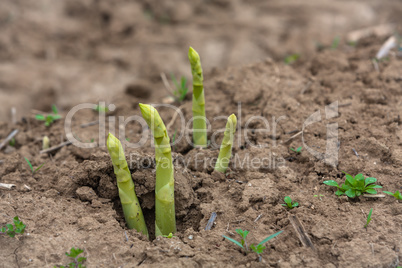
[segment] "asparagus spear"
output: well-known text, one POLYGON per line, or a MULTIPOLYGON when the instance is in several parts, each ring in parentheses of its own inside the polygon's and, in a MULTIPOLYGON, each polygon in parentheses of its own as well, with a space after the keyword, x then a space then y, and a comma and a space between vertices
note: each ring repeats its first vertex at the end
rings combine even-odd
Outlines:
POLYGON ((135 229, 139 232, 141 232, 148 237, 148 232, 140 205, 134 189, 134 184, 132 180, 130 171, 129 170, 121 143, 115 136, 109 133, 107 140, 107 147, 112 160, 113 165, 117 180, 117 184, 119 191, 119 195, 121 202, 124 214, 127 224, 130 229, 135 229))
POLYGON ((155 230, 156 236, 167 235, 176 232, 175 209, 174 200, 174 181, 173 166, 171 152, 170 140, 165 126, 156 109, 149 105, 143 104, 139 104, 141 111, 143 117, 147 123, 153 134, 155 142, 156 176, 155 197, 155 230))
POLYGON ((205 110, 205 104, 203 82, 203 76, 200 58, 198 53, 190 46, 188 55, 191 66, 192 73, 193 79, 193 96, 192 100, 193 122, 193 141, 195 146, 203 147, 207 147, 207 138, 205 110))
POLYGON ((224 134, 224 137, 221 146, 218 158, 215 166, 215 170, 220 172, 225 173, 225 172, 227 168, 231 157, 233 141, 234 141, 234 135, 236 130, 237 120, 236 116, 233 114, 228 117, 228 118, 224 134))

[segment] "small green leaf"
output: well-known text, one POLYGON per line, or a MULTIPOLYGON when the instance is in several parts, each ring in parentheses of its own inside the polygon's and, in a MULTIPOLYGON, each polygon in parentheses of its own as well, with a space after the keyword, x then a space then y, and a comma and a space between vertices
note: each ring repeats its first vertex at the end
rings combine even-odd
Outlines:
POLYGON ((41 165, 32 172, 35 173, 41 168, 42 168, 45 163, 44 163, 41 165))
POLYGON ((383 193, 394 196, 394 193, 387 191, 383 191, 383 193))
POLYGON ((374 183, 378 180, 377 179, 372 177, 369 177, 365 179, 365 186, 369 185, 370 184, 374 183))
POLYGON ((373 189, 367 189, 364 191, 370 194, 377 194, 377 191, 373 189))
POLYGON ((351 175, 347 174, 346 177, 346 178, 345 184, 349 184, 347 185, 354 187, 356 186, 356 181, 351 175))
POLYGON ((30 168, 33 173, 34 171, 33 167, 29 160, 25 157, 24 157, 30 168))
POLYGON ((371 187, 371 189, 376 188, 382 188, 382 186, 378 185, 370 184, 372 185, 368 185, 366 188, 366 189, 370 189, 371 187))
POLYGON ((338 190, 334 193, 338 196, 340 196, 344 194, 345 193, 341 190, 338 190))
POLYGON ((40 114, 36 114, 38 115, 35 115, 35 118, 40 121, 45 121, 45 116, 40 114))
POLYGON ((292 205, 292 207, 297 207, 299 205, 298 202, 294 202, 292 205))
POLYGON ((260 242, 257 246, 259 245, 263 245, 264 244, 270 240, 277 236, 283 232, 283 231, 284 230, 280 231, 266 238, 260 242))
POLYGON ((58 114, 58 110, 56 106, 53 104, 52 106, 52 110, 54 114, 58 114))
POLYGON ((353 198, 357 197, 356 196, 356 191, 354 189, 350 189, 345 192, 345 193, 348 197, 353 198))
POLYGON ((86 258, 84 257, 81 257, 77 258, 78 263, 79 262, 82 262, 86 260, 86 258))
POLYGON ((338 183, 336 181, 332 180, 326 180, 328 181, 324 181, 323 183, 330 186, 339 187, 338 183))
POLYGON ((223 235, 224 238, 232 242, 240 247, 244 249, 244 247, 237 241, 233 239, 223 235))
POLYGON ((284 199, 285 203, 290 207, 291 207, 292 200, 291 199, 289 196, 286 196, 284 199))

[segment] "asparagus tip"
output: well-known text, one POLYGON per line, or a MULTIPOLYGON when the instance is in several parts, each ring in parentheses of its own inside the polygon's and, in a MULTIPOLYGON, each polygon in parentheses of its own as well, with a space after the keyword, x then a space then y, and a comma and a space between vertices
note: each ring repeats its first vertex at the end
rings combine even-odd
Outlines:
POLYGON ((188 55, 189 59, 192 64, 197 62, 200 61, 200 58, 198 53, 190 46, 189 49, 189 51, 188 55))

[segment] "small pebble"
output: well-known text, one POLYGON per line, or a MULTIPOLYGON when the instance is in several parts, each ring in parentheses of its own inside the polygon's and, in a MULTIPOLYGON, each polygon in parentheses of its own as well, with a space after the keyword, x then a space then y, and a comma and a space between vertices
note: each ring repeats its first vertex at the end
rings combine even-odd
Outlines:
POLYGON ((188 239, 192 240, 193 239, 193 235, 189 235, 188 238, 188 239))

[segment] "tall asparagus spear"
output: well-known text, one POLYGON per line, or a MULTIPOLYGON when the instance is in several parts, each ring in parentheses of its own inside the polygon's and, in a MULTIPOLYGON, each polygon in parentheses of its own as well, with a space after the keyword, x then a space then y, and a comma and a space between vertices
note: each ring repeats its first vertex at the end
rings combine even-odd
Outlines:
POLYGON ((175 210, 174 197, 174 173, 171 152, 170 140, 165 126, 156 109, 152 106, 140 103, 139 105, 143 117, 147 123, 153 134, 155 142, 156 176, 155 197, 155 230, 156 236, 165 235, 176 232, 175 210))
POLYGON ((207 147, 207 132, 205 112, 205 104, 203 82, 203 76, 200 58, 198 53, 190 46, 188 55, 191 66, 192 73, 193 79, 193 96, 192 100, 193 122, 193 141, 195 146, 203 147, 207 147))
POLYGON ((236 130, 237 120, 236 116, 233 114, 228 117, 228 118, 224 134, 224 138, 223 138, 219 154, 215 167, 215 170, 224 173, 228 167, 229 162, 231 157, 233 141, 234 141, 234 135, 236 130))
POLYGON ((134 184, 132 180, 131 174, 129 170, 121 143, 115 136, 109 133, 107 140, 107 147, 112 160, 113 165, 117 180, 118 191, 127 225, 131 229, 135 229, 139 232, 141 232, 148 237, 148 232, 140 205, 134 189, 134 184))

